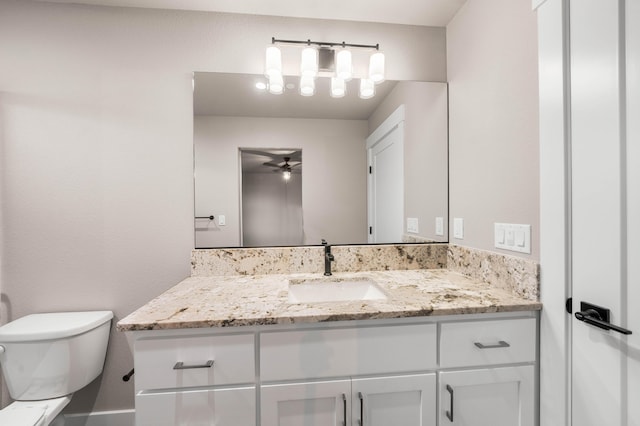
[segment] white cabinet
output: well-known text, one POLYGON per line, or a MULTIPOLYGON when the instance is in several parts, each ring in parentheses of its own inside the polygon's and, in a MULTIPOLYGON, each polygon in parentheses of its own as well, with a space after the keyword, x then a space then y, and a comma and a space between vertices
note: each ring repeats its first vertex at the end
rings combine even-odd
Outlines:
POLYGON ((220 389, 204 389, 176 391, 164 391, 147 393, 143 392, 136 395, 136 426, 230 426, 251 425, 255 424, 256 415, 255 400, 255 387, 242 387, 244 388, 220 389))
POLYGON ((441 405, 439 412, 439 426, 532 426, 536 423, 534 389, 534 366, 518 366, 516 367, 492 368, 474 370, 441 372, 439 389, 441 405))
POLYGON ((138 334, 139 338, 135 340, 134 349, 136 426, 198 426, 203 425, 227 426, 254 425, 256 420, 255 349, 253 333, 216 335, 190 335, 183 330, 149 337, 143 332, 138 334))
POLYGON ((261 386, 261 426, 333 425, 366 426, 436 426, 435 404, 436 396, 436 373, 415 375, 367 378, 314 382, 290 383, 261 386))
POLYGON ((343 426, 350 415, 350 404, 346 401, 351 392, 350 380, 335 380, 321 382, 268 385, 261 386, 261 426, 297 426, 304 425, 343 426))
POLYGON ((440 368, 486 365, 511 364, 527 362, 534 362, 536 357, 536 320, 532 318, 517 319, 494 321, 472 321, 445 323, 441 324, 440 345, 440 368))
POLYGON ((137 426, 213 425, 220 426, 286 426, 290 425, 343 426, 472 426, 537 426, 535 389, 537 313, 531 312, 516 313, 469 315, 287 325, 271 325, 217 329, 188 329, 133 332, 137 426))
POLYGON ((437 365, 437 325, 432 323, 373 327, 369 326, 342 328, 311 329, 260 333, 260 351, 261 377, 262 381, 277 381, 348 376, 414 372, 435 369, 437 365))
POLYGON ((363 425, 370 426, 436 426, 436 373, 403 376, 352 379, 352 407, 351 424, 355 426, 363 425))
POLYGON ((440 426, 534 426, 536 420, 534 391, 535 387, 534 368, 536 357, 536 318, 523 318, 517 319, 494 321, 473 321, 445 323, 441 325, 440 344, 440 369, 471 367, 480 366, 485 368, 460 371, 439 371, 439 393, 440 407, 438 416, 440 426))

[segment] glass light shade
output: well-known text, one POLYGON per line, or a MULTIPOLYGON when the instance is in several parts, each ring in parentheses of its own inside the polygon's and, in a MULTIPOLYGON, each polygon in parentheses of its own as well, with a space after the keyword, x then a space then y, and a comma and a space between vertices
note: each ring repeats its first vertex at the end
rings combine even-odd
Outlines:
POLYGON ((282 69, 281 50, 276 46, 272 45, 267 47, 266 51, 265 60, 265 76, 270 77, 277 74, 282 75, 282 69))
POLYGON ((284 83, 283 78, 281 74, 276 74, 278 75, 273 75, 269 77, 269 92, 273 94, 282 94, 284 89, 284 83))
POLYGON ((346 49, 342 49, 336 52, 336 77, 348 82, 352 77, 352 56, 351 51, 346 49))
POLYGON ((290 179, 291 175, 291 171, 287 170, 283 171, 283 179, 287 181, 290 179))
POLYGON ((375 83, 370 79, 364 79, 364 78, 360 80, 359 98, 366 99, 372 98, 375 94, 375 83))
POLYGON ((370 58, 369 71, 369 78, 375 83, 379 83, 385 80, 385 58, 383 52, 377 52, 372 54, 370 58))
POLYGON ((300 80, 300 94, 303 96, 311 96, 314 94, 315 90, 315 82, 313 77, 307 76, 302 76, 300 80))
POLYGON ((336 77, 332 77, 331 80, 331 96, 335 98, 343 97, 345 95, 346 91, 346 84, 344 80, 336 77))
POLYGON ((306 47, 302 50, 301 59, 301 75, 304 77, 315 77, 318 72, 318 49, 310 47, 306 47))

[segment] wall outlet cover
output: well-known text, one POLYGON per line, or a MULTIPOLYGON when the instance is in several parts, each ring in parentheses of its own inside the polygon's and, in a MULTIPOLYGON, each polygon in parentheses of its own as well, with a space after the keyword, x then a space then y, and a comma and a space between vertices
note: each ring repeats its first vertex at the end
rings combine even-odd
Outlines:
POLYGON ((410 233, 416 233, 416 235, 419 231, 418 222, 418 218, 407 218, 407 232, 410 233))
POLYGON ((531 225, 521 224, 495 223, 494 226, 494 246, 501 249, 530 254, 531 252, 531 225))
POLYGON ((445 235, 444 234, 444 218, 442 217, 436 217, 435 220, 435 234, 441 236, 445 235))
POLYGON ((464 237, 464 222, 463 218, 454 218, 454 238, 459 239, 463 239, 464 237))

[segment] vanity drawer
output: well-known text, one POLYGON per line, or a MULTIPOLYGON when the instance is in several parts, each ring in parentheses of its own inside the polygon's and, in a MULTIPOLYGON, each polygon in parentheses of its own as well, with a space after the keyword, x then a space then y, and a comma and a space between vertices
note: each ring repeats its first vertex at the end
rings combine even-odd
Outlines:
POLYGON ((262 381, 273 381, 375 374, 386 374, 428 370, 437 367, 437 329, 435 324, 418 324, 412 325, 293 331, 262 333, 261 338, 260 364, 262 381))
POLYGON ((467 366, 504 364, 535 361, 536 339, 536 320, 531 318, 505 320, 446 323, 441 325, 440 349, 440 366, 444 368, 467 366))
POLYGON ((247 426, 256 425, 256 396, 255 387, 242 387, 229 389, 205 389, 171 392, 142 392, 137 394, 135 399, 136 413, 135 411, 136 426, 165 426, 188 425, 247 426))
POLYGON ((143 339, 136 341, 135 374, 136 390, 147 389, 162 389, 232 384, 251 383, 255 381, 254 334, 242 334, 240 335, 176 337, 143 339))

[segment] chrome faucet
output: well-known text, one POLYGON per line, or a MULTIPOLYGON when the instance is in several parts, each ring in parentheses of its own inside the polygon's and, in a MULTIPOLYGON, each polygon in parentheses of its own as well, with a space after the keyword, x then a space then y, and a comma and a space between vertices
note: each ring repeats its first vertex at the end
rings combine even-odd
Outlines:
POLYGON ((330 276, 332 275, 331 268, 331 262, 335 260, 334 256, 331 252, 331 245, 328 244, 326 240, 322 239, 322 244, 324 247, 324 252, 325 270, 324 275, 326 276, 330 276))

